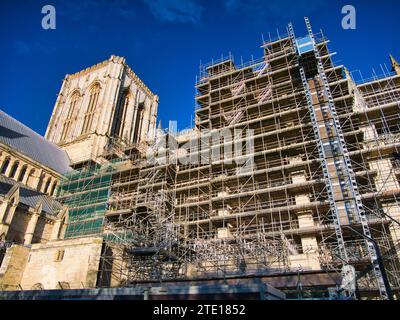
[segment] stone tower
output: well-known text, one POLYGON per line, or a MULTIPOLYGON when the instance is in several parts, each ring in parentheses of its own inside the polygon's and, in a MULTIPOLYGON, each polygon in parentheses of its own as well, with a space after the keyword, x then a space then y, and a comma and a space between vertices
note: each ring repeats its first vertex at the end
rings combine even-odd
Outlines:
POLYGON ((151 92, 149 88, 144 84, 125 62, 125 58, 112 55, 108 60, 71 75, 66 75, 61 88, 46 132, 46 138, 66 150, 73 165, 92 160, 103 154, 111 142, 119 144, 133 144, 152 139, 155 133, 158 102, 158 96, 151 92))

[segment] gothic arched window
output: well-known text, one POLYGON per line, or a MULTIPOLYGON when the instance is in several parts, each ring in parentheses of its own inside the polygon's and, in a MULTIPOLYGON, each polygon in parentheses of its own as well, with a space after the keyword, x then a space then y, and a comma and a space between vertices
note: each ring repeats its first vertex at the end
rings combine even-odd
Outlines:
POLYGON ((48 178, 47 183, 46 181, 45 187, 43 193, 47 194, 51 183, 51 178, 48 178))
POLYGON ((42 174, 39 179, 37 187, 37 191, 38 191, 40 192, 42 188, 43 184, 44 175, 42 174))
POLYGON ((12 167, 10 174, 10 178, 14 178, 16 174, 19 164, 19 162, 15 162, 12 167))
POLYGON ((82 134, 85 134, 89 132, 91 128, 99 96, 100 90, 100 84, 96 84, 91 88, 90 92, 90 96, 88 106, 86 112, 84 116, 84 121, 82 130, 82 134))
POLYGON ((27 167, 26 165, 24 166, 23 167, 18 177, 18 180, 17 181, 21 182, 23 181, 27 171, 27 167))
POLYGON ((1 170, 1 174, 5 174, 6 173, 10 163, 10 158, 7 158, 3 163, 1 170))
POLYGON ((73 123, 75 120, 76 109, 80 96, 79 92, 74 92, 76 93, 73 93, 70 99, 70 102, 67 117, 64 122, 61 137, 61 141, 62 141, 66 140, 71 130, 73 123))
POLYGON ((122 95, 119 106, 116 116, 116 122, 114 134, 119 137, 123 139, 123 134, 125 127, 126 114, 127 112, 130 99, 129 92, 127 89, 122 95))
POLYGON ((50 194, 52 196, 54 196, 56 191, 57 183, 57 181, 54 181, 54 182, 51 189, 50 194))
POLYGON ((31 169, 28 175, 28 177, 26 181, 26 184, 31 187, 35 186, 34 185, 35 179, 35 169, 31 169))
POLYGON ((142 101, 138 106, 137 114, 136 117, 136 121, 135 125, 134 132, 133 142, 136 143, 140 142, 140 136, 143 119, 143 115, 145 107, 144 103, 142 101))

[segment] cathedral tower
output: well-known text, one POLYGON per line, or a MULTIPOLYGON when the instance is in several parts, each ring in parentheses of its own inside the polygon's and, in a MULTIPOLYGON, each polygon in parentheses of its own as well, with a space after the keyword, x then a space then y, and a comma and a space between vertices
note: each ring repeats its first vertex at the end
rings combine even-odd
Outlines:
POLYGON ((46 132, 46 138, 62 147, 68 154, 73 165, 86 161, 93 160, 104 153, 111 141, 120 144, 132 144, 139 143, 145 140, 150 140, 154 137, 156 122, 158 102, 158 96, 151 92, 148 87, 144 84, 125 62, 125 58, 112 55, 108 60, 71 75, 66 75, 60 91, 46 132))

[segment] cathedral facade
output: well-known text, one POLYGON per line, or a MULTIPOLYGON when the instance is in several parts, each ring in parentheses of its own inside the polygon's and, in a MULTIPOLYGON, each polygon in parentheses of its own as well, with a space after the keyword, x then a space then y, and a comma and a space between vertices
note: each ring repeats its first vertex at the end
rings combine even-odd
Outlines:
POLYGON ((68 207, 57 201, 58 190, 65 175, 71 174, 84 163, 95 163, 116 146, 136 145, 154 139, 158 104, 158 98, 139 78, 126 63, 124 58, 113 55, 107 60, 79 72, 65 76, 53 110, 45 136, 41 136, 0 110, 0 190, 0 290, 61 289, 95 287, 102 248, 102 238, 94 237, 64 240, 68 216, 68 207))

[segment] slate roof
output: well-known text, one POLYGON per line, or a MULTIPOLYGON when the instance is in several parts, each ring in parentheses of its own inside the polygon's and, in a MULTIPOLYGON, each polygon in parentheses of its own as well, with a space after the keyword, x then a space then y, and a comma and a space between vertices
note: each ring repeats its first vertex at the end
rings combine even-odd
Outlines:
POLYGON ((20 184, 20 194, 19 199, 21 203, 30 207, 35 208, 38 202, 43 198, 42 212, 52 215, 56 215, 62 207, 61 204, 49 196, 27 187, 16 181, 10 178, 0 175, 0 195, 5 196, 15 184, 20 184))
POLYGON ((38 162, 62 174, 71 170, 69 166, 70 162, 67 153, 55 144, 49 141, 28 127, 18 121, 0 109, 0 142, 38 162))

